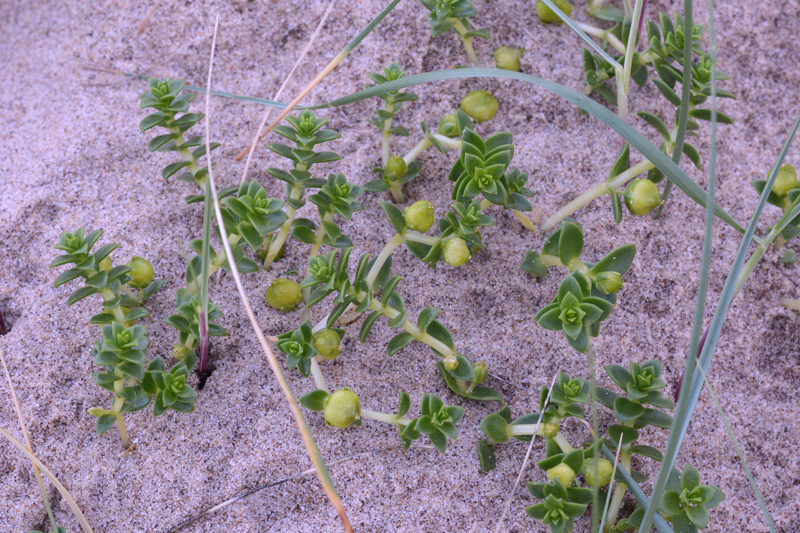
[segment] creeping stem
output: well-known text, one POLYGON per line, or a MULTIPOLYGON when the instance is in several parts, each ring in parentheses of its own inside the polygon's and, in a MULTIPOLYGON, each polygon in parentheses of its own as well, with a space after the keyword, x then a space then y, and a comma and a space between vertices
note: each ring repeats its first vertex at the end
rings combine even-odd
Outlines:
POLYGON ((552 229, 559 223, 582 207, 588 204, 592 201, 608 193, 610 188, 616 188, 625 184, 629 181, 655 167, 648 159, 637 164, 608 181, 604 181, 596 185, 576 198, 565 206, 560 209, 540 226, 541 232, 546 232, 552 229))
MULTIPOLYGON (((114 415, 118 426, 123 448, 127 449, 131 445, 126 428, 122 411, 124 403, 124 399, 119 395, 122 391, 124 387, 124 375, 119 370, 115 370, 115 373, 119 378, 114 384, 115 399, 110 414, 114 415)), ((117 322, 125 324, 125 316, 120 306, 116 306, 113 311, 117 322)), ((116 297, 110 289, 107 288, 100 292, 105 301, 113 300, 116 297)))
POLYGON ((575 21, 576 26, 586 33, 601 39, 608 39, 608 43, 621 54, 626 54, 626 48, 623 42, 613 34, 608 31, 579 21, 575 21))
MULTIPOLYGON (((392 118, 387 118, 384 122, 382 130, 382 157, 383 165, 385 168, 391 155, 390 152, 390 143, 392 118)), ((394 110, 394 101, 390 99, 390 100, 386 102, 385 111, 391 114, 394 110)))
MULTIPOLYGON (((286 215, 288 219, 283 223, 277 236, 270 244, 263 266, 264 270, 268 270, 275 259, 288 236, 296 211, 291 205, 287 205, 286 215)), ((302 187, 293 186, 290 192, 290 198, 296 200, 300 198, 302 194, 302 187)), ((297 170, 306 170, 305 165, 297 165, 297 170)))
POLYGON ((467 37, 466 35, 469 31, 460 20, 457 20, 453 28, 461 38, 467 55, 472 63, 477 66, 480 62, 474 50, 472 42, 472 37, 467 37))
POLYGON ((361 408, 361 419, 366 418, 395 425, 408 426, 413 420, 403 417, 396 417, 398 416, 365 409, 361 408))
MULTIPOLYGON (((403 158, 404 162, 408 165, 415 160, 424 151, 433 144, 429 139, 429 135, 425 135, 403 158)), ((444 147, 456 150, 460 150, 462 145, 462 141, 456 139, 452 139, 438 133, 429 134, 440 142, 444 147)))
MULTIPOLYGON (((413 323, 406 319, 401 327, 413 336, 417 340, 426 344, 441 354, 445 357, 456 355, 451 348, 427 333, 423 332, 413 323)), ((391 320, 400 315, 401 313, 376 299, 374 297, 371 302, 371 309, 385 316, 391 320)), ((362 292, 354 295, 359 301, 363 301, 367 294, 362 292)))

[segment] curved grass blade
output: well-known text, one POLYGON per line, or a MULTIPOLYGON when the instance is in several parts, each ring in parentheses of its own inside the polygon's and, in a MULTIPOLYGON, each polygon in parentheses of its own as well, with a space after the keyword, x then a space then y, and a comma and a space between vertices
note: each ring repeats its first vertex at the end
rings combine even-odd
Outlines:
MULTIPOLYGON (((705 208, 706 192, 668 157, 635 129, 605 107, 586 96, 554 82, 523 73, 487 68, 465 68, 452 70, 436 71, 414 75, 359 91, 327 103, 309 107, 315 109, 346 105, 396 90, 429 82, 453 79, 478 78, 512 79, 536 85, 553 93, 576 105, 588 113, 596 117, 619 134, 668 177, 695 202, 705 208)), ((715 215, 739 232, 744 232, 743 228, 724 210, 715 202, 713 206, 715 215)))
POLYGON ((88 522, 75 501, 67 490, 47 467, 32 453, 20 442, 12 436, 9 432, 0 427, 0 434, 20 450, 24 454, 28 457, 28 458, 53 484, 67 502, 73 513, 77 518, 84 532, 85 533, 94 533, 88 522))
MULTIPOLYGON (((680 162, 684 145, 688 120, 689 102, 691 94, 692 72, 692 68, 684 68, 682 83, 681 103, 675 144, 673 150, 673 161, 677 166, 680 162)), ((691 35, 693 30, 693 21, 692 0, 684 0, 684 35, 691 35)), ((656 212, 653 218, 658 219, 661 215, 663 210, 670 195, 673 185, 672 181, 668 179, 662 196, 663 202, 656 212)), ((684 46, 684 65, 692 65, 692 50, 691 46, 684 46)))
MULTIPOLYGON (((347 533, 353 533, 353 529, 326 465, 291 389, 258 323, 244 289, 238 269, 234 261, 228 261, 234 278, 241 301, 253 329, 283 392, 286 397, 307 451, 316 470, 322 486, 340 518, 347 533)), ((207 92, 205 102, 205 132, 206 154, 208 166, 207 183, 213 202, 213 206, 219 227, 223 229, 220 234, 225 252, 229 258, 234 257, 227 236, 214 181, 214 169, 211 156, 210 139, 210 92, 207 92)), ((217 17, 209 64, 208 83, 208 90, 211 84, 213 61, 218 21, 217 17)))
MULTIPOLYGON (((619 134, 660 170, 690 198, 705 208, 705 191, 669 158, 635 129, 605 107, 584 95, 554 82, 523 73, 490 68, 464 68, 429 72, 410 76, 362 90, 326 103, 303 107, 303 109, 322 109, 347 105, 390 92, 417 85, 443 80, 477 78, 511 79, 536 85, 574 104, 600 120, 619 134)), ((716 216, 738 231, 743 233, 744 229, 720 206, 714 202, 714 212, 716 216)), ((258 103, 280 107, 286 107, 283 103, 263 100, 258 103)), ((185 85, 187 90, 198 90, 185 85)))
MULTIPOLYGON (((719 303, 715 312, 701 353, 700 366, 703 372, 707 373, 723 324, 739 283, 738 278, 746 257, 749 246, 775 180, 800 123, 799 114, 772 170, 738 250, 722 291, 719 303)), ((654 501, 659 500, 664 490, 666 482, 689 424, 703 384, 696 372, 695 357, 697 346, 695 336, 697 332, 693 331, 692 344, 694 351, 690 348, 684 380, 688 380, 682 385, 663 461, 654 486, 653 495, 654 501)), ((712 123, 712 133, 716 122, 716 42, 713 13, 713 0, 708 0, 709 24, 709 32, 711 44, 712 77, 711 81, 712 123)), ((640 528, 639 533, 646 533, 649 529, 658 506, 654 505, 652 509, 648 508, 640 528)))

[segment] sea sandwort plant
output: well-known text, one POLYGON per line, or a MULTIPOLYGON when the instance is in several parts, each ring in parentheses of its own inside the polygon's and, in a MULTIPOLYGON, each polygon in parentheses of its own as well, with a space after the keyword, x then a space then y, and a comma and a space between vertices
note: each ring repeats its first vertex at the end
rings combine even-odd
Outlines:
MULTIPOLYGON (((323 373, 324 363, 342 356, 343 325, 364 316, 358 337, 363 344, 380 318, 399 331, 384 348, 391 357, 415 341, 429 346, 437 368, 452 393, 476 401, 504 401, 501 393, 484 385, 490 374, 487 364, 470 360, 441 321, 439 309, 427 307, 414 320, 406 310, 391 254, 401 245, 433 269, 443 262, 457 269, 482 250, 481 228, 496 224, 489 211, 495 206, 512 211, 530 231, 549 233, 541 252, 529 251, 521 261, 521 269, 543 279, 551 266, 568 270, 551 303, 534 314, 542 328, 563 332, 567 344, 588 357, 591 376, 575 379, 562 372, 552 390, 543 387, 537 412, 513 420, 506 405, 479 424, 486 437, 477 450, 482 470, 494 468, 494 444, 543 437, 545 458, 536 463, 546 472, 547 482, 527 484, 537 502, 526 511, 555 533, 568 532, 592 504, 596 522, 601 512, 605 531, 649 530, 651 522, 661 531, 695 532, 709 526, 709 512, 725 499, 721 489, 700 483, 700 473, 690 464, 675 470, 673 442, 665 453, 640 442, 649 426, 677 430, 692 414, 684 399, 676 405, 663 395, 660 361, 603 368, 618 389, 596 387, 592 341, 613 312, 636 250, 634 243, 616 248, 594 263, 582 260, 585 230, 572 216, 593 200, 608 195, 614 220, 660 212, 674 183, 713 214, 740 231, 745 231, 707 195, 683 178, 677 165, 683 154, 700 170, 700 152, 685 139, 699 135, 701 122, 732 124, 732 119, 716 109, 716 98, 736 98, 715 84, 728 77, 717 68, 712 26, 710 50, 704 47, 705 27, 693 23, 689 2, 685 15, 658 15, 658 24, 644 17, 642 0, 617 8, 599 0, 587 2, 588 13, 612 27, 602 28, 571 20, 572 4, 561 0, 539 0, 534 8, 542 23, 564 23, 590 45, 582 55, 585 83, 582 100, 562 88, 552 89, 621 132, 627 141, 605 179, 540 223, 524 215, 532 210, 527 174, 511 166, 515 148, 511 132, 501 132, 484 138, 475 131, 475 123, 490 120, 498 113, 498 101, 487 91, 473 91, 463 98, 459 109, 439 119, 435 134, 423 121, 422 138, 406 156, 391 153, 391 135, 409 136, 408 130, 394 122, 401 105, 418 97, 401 89, 434 80, 431 73, 408 77, 397 62, 370 76, 369 89, 317 107, 348 104, 375 95, 385 103, 369 121, 381 131, 381 177, 362 185, 351 183, 343 173, 315 174, 314 164, 337 162, 341 157, 318 146, 342 137, 310 109, 303 109, 272 130, 294 145, 273 142, 267 147, 286 161, 287 168, 270 167, 265 174, 286 184, 284 199, 269 198, 258 179, 220 192, 222 225, 213 228, 208 172, 198 161, 219 145, 183 135, 204 117, 188 110, 193 97, 182 80, 151 80, 140 106, 156 110, 139 124, 142 131, 159 127, 168 131, 150 140, 149 151, 177 152, 181 159, 166 166, 161 175, 197 184, 203 193, 187 196, 186 203, 204 203, 203 237, 188 244, 195 255, 187 261, 186 286, 175 292, 177 313, 164 319, 180 333, 172 354, 176 362, 169 373, 161 356, 146 365, 147 329, 134 321, 150 316, 143 305, 164 283, 153 280, 152 266, 140 257, 114 268, 108 256, 117 245, 106 245, 90 253, 102 232, 63 233, 56 248, 66 252, 50 266, 75 265, 56 279, 56 286, 81 277, 87 285, 71 295, 69 305, 95 293, 103 296, 104 311, 92 318, 104 337, 95 343, 96 383, 115 393, 111 409, 92 408, 100 434, 116 423, 127 446, 123 414, 145 408, 155 398, 154 413, 194 410, 196 395, 186 381, 199 360, 198 374, 207 375, 210 337, 224 334, 222 314, 209 299, 209 278, 220 269, 254 274, 273 269, 289 239, 310 246, 306 262, 265 283, 265 304, 281 313, 303 308, 298 326, 273 338, 288 368, 314 380, 315 389, 299 400, 310 411, 321 411, 327 425, 344 429, 369 419, 396 426, 404 450, 424 433, 442 454, 455 438, 466 410, 422 391, 418 417, 410 418, 412 395, 400 390, 397 412, 385 414, 362 407, 359 383, 329 391, 323 373), (459 152, 447 177, 452 184, 452 202, 437 220, 432 203, 423 199, 403 208, 402 184, 425 176, 418 156, 429 147, 459 152), (394 202, 379 201, 389 223, 396 232, 375 257, 364 252, 350 266, 354 243, 343 231, 375 193, 390 192, 394 202), (655 113, 642 111, 637 114, 663 138, 656 154, 643 152, 641 135, 626 131, 629 81, 641 86, 651 82, 676 111, 671 128, 655 113), (664 463, 651 503, 638 485, 647 476, 631 468, 634 454, 664 463), (565 419, 586 419, 583 405, 593 406, 589 439, 575 446, 560 431, 565 419), (617 422, 599 434, 595 401, 611 410, 617 422), (594 97, 618 108, 620 122, 606 117, 585 97, 594 97), (631 491, 639 504, 628 516, 619 516, 626 492, 631 491), (230 245, 231 257, 211 244, 223 234, 230 245), (297 216, 308 201, 316 208, 315 220, 297 216), (637 51, 639 28, 647 29, 646 51, 637 51), (632 165, 632 145, 646 157, 632 165), (328 313, 316 321, 312 314, 324 305, 328 313), (667 178, 663 194, 656 186, 667 178)), ((765 201, 781 209, 782 216, 762 239, 741 272, 733 272, 725 310, 770 246, 782 247, 800 233, 800 190, 794 168, 782 162, 793 133, 767 180, 752 182, 762 201, 753 219, 757 222, 765 201)), ((434 38, 452 28, 461 38, 471 62, 478 64, 471 37, 489 37, 488 30, 473 30, 468 19, 478 13, 470 0, 422 0, 434 38)), ((524 50, 504 45, 493 54, 498 69, 519 74, 524 50)), ((484 76, 483 69, 464 69, 461 77, 484 76)), ((703 348, 702 368, 708 369, 709 349, 703 348)), ((541 83, 532 77, 505 75, 526 82, 541 83)), ((797 261, 788 248, 780 261, 797 261)), ((726 311, 715 324, 714 345, 726 311)), ((699 380, 691 379, 693 395, 699 380)))

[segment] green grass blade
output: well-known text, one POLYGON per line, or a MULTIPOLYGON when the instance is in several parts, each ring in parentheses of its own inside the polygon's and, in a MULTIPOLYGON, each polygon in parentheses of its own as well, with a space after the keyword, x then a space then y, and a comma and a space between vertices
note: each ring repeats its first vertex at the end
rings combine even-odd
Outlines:
POLYGON ((581 28, 577 26, 575 22, 550 0, 543 0, 541 1, 548 6, 556 15, 560 17, 565 24, 574 32, 604 60, 612 65, 616 65, 619 63, 590 38, 581 28))
MULTIPOLYGON (((695 202, 705 208, 706 192, 668 157, 636 130, 611 111, 588 97, 554 82, 523 73, 487 68, 466 68, 459 69, 436 71, 414 75, 359 91, 327 103, 309 107, 315 109, 347 105, 393 91, 429 82, 453 79, 477 78, 510 79, 532 84, 547 90, 574 104, 600 120, 619 134, 668 177, 695 202)), ((723 209, 715 202, 714 207, 715 215, 738 231, 744 232, 743 228, 723 209)))
POLYGON ((340 51, 339 56, 347 56, 351 51, 357 47, 360 43, 398 4, 402 0, 393 0, 360 32, 340 51))
MULTIPOLYGON (((703 384, 698 375, 700 368, 704 372, 708 372, 713 354, 720 335, 723 324, 733 298, 736 294, 737 278, 746 258, 748 249, 770 191, 800 124, 800 113, 794 124, 768 180, 747 230, 738 250, 723 289, 717 309, 714 314, 700 358, 700 367, 692 374, 685 373, 678 404, 675 412, 673 424, 661 469, 665 471, 663 484, 659 485, 659 478, 663 475, 660 470, 654 489, 654 495, 658 489, 662 490, 689 425, 691 417, 699 397, 703 384), (688 397, 682 404, 681 398, 685 393, 688 397)), ((793 211, 789 216, 797 216, 793 211)), ((783 217, 788 221, 790 217, 783 217)))
MULTIPOLYGON (((676 139, 673 151, 673 161, 677 166, 681 160, 686 133, 690 103, 692 76, 692 68, 684 68, 682 87, 681 102, 676 139)), ((691 35, 693 30, 693 21, 692 0, 684 0, 684 35, 691 35)), ((663 202, 653 218, 657 219, 660 217, 668 199, 673 186, 672 181, 668 179, 664 189, 663 202)), ((692 65, 692 51, 691 46, 684 46, 684 65, 692 65)))
MULTIPOLYGON (((696 354, 698 349, 703 323, 708 284, 711 248, 713 237, 713 214, 711 209, 707 207, 704 234, 702 257, 693 325, 684 374, 684 379, 694 376, 696 364, 696 354)), ((711 123, 709 169, 709 180, 707 196, 707 206, 713 204, 716 181, 717 107, 716 90, 716 43, 712 10, 709 14, 710 54, 712 69, 710 84, 711 92, 711 123)), ((678 447, 671 449, 669 445, 674 445, 678 440, 674 429, 679 426, 676 420, 671 429, 667 451, 672 452, 669 462, 666 454, 655 483, 651 498, 653 504, 647 509, 638 533, 645 533, 650 531, 653 519, 660 506, 661 498, 674 462, 678 447)), ((689 401, 689 392, 692 382, 690 378, 683 386, 679 397, 677 410, 684 413, 689 401)), ((687 87, 683 86, 683 92, 686 93, 687 87)))
POLYGON ((696 367, 700 370, 703 380, 722 419, 732 443, 742 463, 745 472, 763 515, 766 523, 771 533, 777 533, 768 509, 749 467, 746 459, 724 411, 705 373, 702 368, 702 364, 696 367))
MULTIPOLYGON (((205 192, 203 221, 202 252, 201 284, 200 293, 200 303, 202 310, 203 321, 201 324, 201 351, 200 374, 205 373, 207 361, 209 337, 208 332, 209 328, 208 317, 209 294, 208 296, 209 285, 210 253, 211 227, 211 221, 213 216, 211 206, 211 193, 208 179, 204 179, 204 188, 205 192)), ((229 262, 233 262, 232 256, 227 256, 230 258, 229 262)))
MULTIPOLYGON (((778 160, 773 168, 738 250, 722 291, 719 303, 713 317, 700 358, 700 368, 702 372, 707 373, 726 316, 736 291, 739 273, 744 263, 754 233, 779 170, 800 125, 799 113, 779 155, 778 160)), ((695 354, 690 351, 683 383, 662 465, 655 483, 653 494, 655 499, 660 498, 679 449, 687 430, 703 384, 696 374, 698 369, 694 363, 695 354), (694 370, 688 373, 690 364, 694 370)), ((711 41, 712 65, 715 66, 716 45, 713 18, 713 3, 709 0, 709 30, 711 41)), ((639 532, 647 532, 653 512, 648 509, 639 532)), ((712 114, 715 114, 715 81, 712 76, 712 114)))

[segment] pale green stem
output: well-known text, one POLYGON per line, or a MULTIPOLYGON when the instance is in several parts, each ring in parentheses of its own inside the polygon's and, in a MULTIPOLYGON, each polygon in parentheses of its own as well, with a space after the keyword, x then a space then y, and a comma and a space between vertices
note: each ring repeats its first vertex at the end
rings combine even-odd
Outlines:
MULTIPOLYGON (((421 331, 415 324, 406 319, 401 326, 404 330, 411 334, 417 340, 426 344, 441 354, 445 357, 456 355, 454 351, 448 346, 426 333, 421 331)), ((371 302, 371 309, 387 317, 391 320, 400 315, 401 313, 376 299, 374 297, 371 302)), ((360 302, 367 296, 362 292, 355 296, 360 302)))
MULTIPOLYGON (((116 397, 112 407, 112 414, 114 414, 118 427, 123 448, 128 449, 130 445, 130 442, 125 424, 123 415, 121 412, 125 400, 121 397, 116 397)), ((124 376, 120 376, 123 378, 114 382, 114 390, 116 396, 124 389, 124 376)))
POLYGON ((574 213, 579 209, 596 199, 608 193, 609 188, 618 188, 634 178, 646 172, 655 167, 648 159, 637 164, 625 171, 610 180, 604 181, 591 188, 560 209, 540 226, 540 231, 546 232, 552 229, 559 223, 574 213))
MULTIPOLYGON (((428 136, 426 136, 418 142, 403 158, 404 161, 407 165, 414 161, 423 152, 428 148, 433 145, 428 136)), ((437 133, 429 134, 439 141, 443 147, 461 151, 462 141, 457 139, 453 139, 437 133)))
MULTIPOLYGON (((371 289, 373 287, 376 279, 381 269, 394 250, 403 243, 403 235, 397 233, 393 238, 389 240, 373 264, 365 279, 371 289)), ((339 320, 339 324, 348 324, 356 320, 362 313, 354 313, 355 305, 350 304, 339 320)))
POLYGON ((785 297, 779 300, 781 304, 788 308, 793 310, 800 311, 800 301, 785 297))
POLYGON ((126 285, 121 285, 120 290, 130 297, 139 300, 140 297, 130 288, 126 285))
POLYGON ((389 240, 375 261, 367 275, 366 280, 369 286, 372 288, 382 267, 391 255, 394 250, 404 242, 404 238, 402 234, 397 234, 389 240))
POLYGON ((467 37, 463 36, 470 31, 464 26, 460 20, 457 20, 453 28, 458 34, 461 38, 465 49, 465 51, 471 62, 475 65, 479 65, 479 60, 474 50, 471 37, 467 37))
POLYGON ((404 194, 402 190, 402 186, 399 182, 395 182, 390 185, 389 191, 395 203, 402 203, 404 200, 404 194))
MULTIPOLYGON (((278 254, 285 241, 288 236, 296 211, 294 208, 287 204, 287 220, 283 223, 277 236, 270 244, 263 266, 264 270, 268 270, 275 258, 278 254)), ((295 200, 300 198, 303 189, 299 187, 293 187, 290 193, 290 198, 295 200)), ((298 169, 302 166, 299 164, 298 169)))
MULTIPOLYGON (((125 322, 125 315, 120 306, 117 306, 113 311, 115 318, 119 323, 124 324, 125 322)), ((117 297, 110 289, 106 288, 101 291, 101 295, 106 302, 113 299, 117 297)))
POLYGON ((407 231, 405 234, 405 239, 413 242, 417 242, 428 245, 432 246, 444 240, 440 237, 431 236, 414 231, 407 231))
POLYGON ((416 159, 423 152, 432 145, 427 136, 425 136, 402 158, 407 166, 416 159))
POLYGON ((395 415, 374 411, 362 408, 361 413, 361 419, 365 418, 395 425, 408 426, 412 421, 412 419, 402 417, 398 417, 395 415))
POLYGON ((624 43, 613 34, 603 29, 581 22, 575 21, 576 26, 588 34, 601 39, 607 38, 610 45, 620 53, 625 55, 626 51, 624 43))
POLYGON ((58 526, 55 518, 48 498, 46 492, 41 476, 39 473, 38 467, 34 464, 34 468, 36 471, 37 482, 39 486, 40 492, 50 521, 54 532, 58 532, 58 526))
POLYGON ((196 339, 193 334, 189 333, 184 344, 184 345, 191 349, 192 349, 192 345, 196 339))
POLYGON ((632 7, 630 1, 631 0, 623 0, 624 7, 626 16, 631 17, 632 7))
MULTIPOLYGON (((196 160, 188 148, 180 148, 179 152, 183 160, 187 162, 188 164, 186 168, 191 172, 194 177, 197 173, 200 170, 196 160)), ((174 134, 178 134, 174 142, 177 147, 181 147, 186 142, 179 127, 175 126, 170 126, 169 131, 174 134)))
MULTIPOLYGON (((315 243, 312 246, 309 257, 309 260, 312 259, 318 255, 322 244, 326 235, 326 230, 324 225, 321 223, 317 230, 315 243)), ((333 212, 330 212, 323 216, 322 221, 327 222, 331 222, 333 218, 333 212)))
POLYGON ((320 367, 318 362, 317 362, 316 358, 311 358, 311 374, 315 382, 317 389, 323 390, 329 393, 329 389, 328 388, 320 367))
MULTIPOLYGON (((392 122, 391 118, 385 120, 382 130, 382 158, 384 168, 387 164, 390 157, 390 140, 391 134, 390 130, 392 122)), ((391 114, 394 110, 394 102, 386 102, 385 110, 391 114)))
POLYGON ((570 453, 575 450, 569 443, 563 435, 559 432, 553 439, 558 445, 564 453, 570 453))
MULTIPOLYGON (((627 490, 627 485, 620 481, 615 487, 607 515, 606 531, 611 531, 617 521, 617 516, 627 490)), ((620 462, 628 472, 631 468, 631 452, 623 451, 620 456, 620 462)), ((623 447, 624 451, 628 447, 623 447)))
POLYGON ((543 427, 539 426, 538 430, 536 429, 537 425, 535 424, 514 424, 508 426, 508 432, 509 436, 532 436, 534 431, 537 431, 537 436, 543 436, 543 427))

